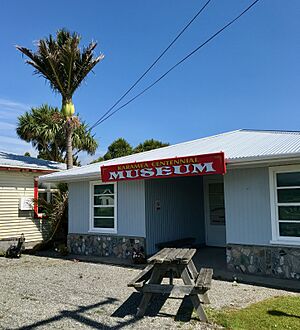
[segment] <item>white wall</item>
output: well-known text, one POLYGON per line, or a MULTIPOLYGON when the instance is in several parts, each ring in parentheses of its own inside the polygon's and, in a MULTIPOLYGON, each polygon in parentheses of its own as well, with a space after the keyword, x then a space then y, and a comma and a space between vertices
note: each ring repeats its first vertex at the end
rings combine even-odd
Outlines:
POLYGON ((240 169, 233 169, 228 171, 224 177, 225 202, 226 222, 226 233, 227 243, 239 244, 262 245, 269 245, 271 238, 271 217, 270 204, 269 181, 269 175, 267 166, 262 168, 240 169))
MULTIPOLYGON (((117 212, 118 216, 117 220, 118 226, 118 231, 116 235, 145 237, 145 203, 144 180, 128 182, 122 182, 118 183, 117 212)), ((85 234, 89 234, 89 213, 90 203, 89 192, 90 194, 89 185, 90 185, 89 181, 84 181, 82 182, 77 182, 69 183, 69 233, 85 234)))

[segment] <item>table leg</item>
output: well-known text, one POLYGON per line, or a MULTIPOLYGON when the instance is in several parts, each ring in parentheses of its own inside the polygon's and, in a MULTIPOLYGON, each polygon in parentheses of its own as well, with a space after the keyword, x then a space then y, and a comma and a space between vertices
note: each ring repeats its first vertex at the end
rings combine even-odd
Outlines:
POLYGON ((197 270, 192 260, 188 263, 187 267, 192 276, 194 281, 196 281, 198 274, 197 270))
POLYGON ((210 304, 210 300, 209 300, 207 292, 203 293, 205 294, 200 295, 201 299, 204 304, 210 304))
MULTIPOLYGON (((201 301, 199 295, 195 294, 191 294, 190 297, 194 307, 201 321, 207 322, 207 317, 203 308, 201 304, 201 301)), ((182 272, 181 276, 183 280, 186 285, 195 285, 194 281, 191 278, 187 270, 187 268, 185 268, 182 272)))
MULTIPOLYGON (((143 293, 143 296, 140 304, 137 310, 136 317, 143 317, 146 311, 148 305, 151 299, 153 294, 146 292, 148 293, 143 293)), ((158 268, 154 266, 154 268, 151 276, 149 282, 149 284, 160 284, 162 280, 163 276, 158 268)))

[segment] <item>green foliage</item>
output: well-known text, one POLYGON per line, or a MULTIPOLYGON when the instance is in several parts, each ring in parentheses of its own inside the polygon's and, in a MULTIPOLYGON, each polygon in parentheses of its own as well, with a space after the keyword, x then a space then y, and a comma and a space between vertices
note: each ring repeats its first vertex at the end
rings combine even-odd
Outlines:
MULTIPOLYGON (((52 195, 52 199, 49 203, 43 199, 38 200, 39 207, 42 208, 44 216, 46 217, 48 222, 50 225, 50 229, 51 233, 50 237, 47 242, 44 242, 44 244, 52 241, 56 234, 59 229, 62 230, 64 229, 61 227, 66 227, 68 216, 68 189, 67 184, 57 184, 57 191, 52 195)), ((65 233, 67 234, 67 228, 64 228, 65 233)))
POLYGON ((108 147, 108 150, 104 156, 102 158, 102 156, 95 160, 90 163, 94 163, 99 162, 129 155, 136 153, 147 151, 167 146, 170 144, 156 140, 152 139, 146 140, 142 143, 140 143, 137 147, 133 148, 132 147, 125 139, 121 138, 120 138, 116 140, 108 147))
POLYGON ((84 80, 88 73, 92 71, 96 64, 101 61, 104 57, 102 54, 100 56, 94 57, 94 51, 97 45, 97 42, 92 42, 81 50, 79 46, 82 37, 79 34, 70 32, 65 29, 59 29, 56 34, 56 39, 50 34, 48 38, 38 40, 36 52, 24 47, 19 46, 15 47, 23 54, 29 58, 26 62, 34 68, 34 73, 44 77, 49 83, 53 91, 60 93, 62 95, 63 103, 71 100, 74 93, 84 80))
POLYGON ((31 157, 30 153, 28 152, 26 152, 25 151, 24 156, 29 157, 31 157))
MULTIPOLYGON (((73 167, 73 152, 72 150, 76 143, 80 143, 79 141, 75 142, 76 138, 72 139, 74 131, 77 127, 78 122, 77 118, 73 116, 75 111, 72 101, 72 97, 77 88, 79 87, 86 77, 93 69, 97 63, 105 57, 102 55, 95 57, 94 53, 97 43, 92 41, 88 46, 81 49, 79 45, 81 40, 80 34, 75 33, 71 33, 65 29, 59 29, 56 34, 56 39, 51 35, 47 38, 39 40, 37 44, 37 50, 34 52, 27 48, 19 46, 15 47, 29 59, 25 62, 34 68, 34 73, 44 77, 49 83, 53 91, 61 94, 62 98, 62 115, 65 119, 64 125, 65 129, 66 161, 68 169, 73 167)), ((43 158, 48 157, 47 153, 43 149, 40 154, 43 158)), ((57 152, 56 146, 53 146, 53 151, 57 152)))
POLYGON ((120 138, 116 140, 108 147, 108 149, 107 153, 103 156, 104 160, 108 160, 111 159, 125 156, 129 155, 133 153, 133 150, 131 146, 125 139, 121 138, 120 138))
MULTIPOLYGON (((42 105, 41 107, 33 108, 29 111, 26 112, 18 118, 17 133, 19 137, 27 142, 32 143, 33 147, 37 149, 39 158, 61 162, 65 161, 66 154, 65 131, 64 118, 58 109, 47 105, 42 105)), ((78 156, 76 155, 81 151, 85 151, 93 156, 98 146, 97 142, 89 131, 87 125, 83 122, 74 129, 73 136, 73 147, 75 152, 74 157, 76 162, 78 156)))
POLYGON ((134 153, 138 153, 147 151, 160 148, 162 147, 169 146, 169 143, 165 143, 157 140, 151 139, 147 140, 143 141, 145 142, 139 144, 138 146, 134 148, 134 153))
POLYGON ((300 329, 300 296, 282 296, 273 298, 257 303, 253 304, 246 308, 239 310, 233 310, 221 311, 209 309, 207 312, 210 320, 211 321, 228 329, 237 330, 251 330, 258 329, 262 330, 279 329, 285 329, 296 330, 300 329))

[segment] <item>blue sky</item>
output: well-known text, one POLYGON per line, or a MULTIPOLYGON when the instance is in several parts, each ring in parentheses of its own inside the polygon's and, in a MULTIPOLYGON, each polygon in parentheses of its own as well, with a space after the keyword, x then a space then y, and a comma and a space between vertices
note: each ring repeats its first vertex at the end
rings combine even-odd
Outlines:
MULTIPOLYGON (((104 153, 108 145, 118 137, 124 137, 134 146, 148 138, 163 140, 172 144, 239 128, 299 130, 300 86, 300 0, 261 0, 254 8, 212 42, 174 71, 147 93, 96 128, 94 132, 100 146, 95 157, 104 153)), ((95 74, 88 77, 86 83, 75 93, 74 100, 76 109, 87 123, 92 124, 102 115, 160 53, 204 3, 204 1, 178 0, 85 1, 63 0, 40 1, 34 0, 22 1, 6 0, 1 2, 0 27, 1 32, 0 91, 0 149, 18 153, 29 151, 34 154, 31 146, 18 139, 15 133, 17 117, 31 107, 46 103, 60 107, 60 96, 53 93, 43 79, 32 75, 32 70, 13 46, 17 44, 34 49, 34 42, 63 27, 79 32, 83 38, 82 44, 86 44, 92 39, 98 41, 97 52, 105 54, 105 58, 95 69, 95 74)), ((183 36, 133 92, 128 98, 141 90, 252 2, 247 0, 212 0, 206 10, 193 24, 183 36)), ((91 159, 83 154, 82 159, 85 164, 91 159)))

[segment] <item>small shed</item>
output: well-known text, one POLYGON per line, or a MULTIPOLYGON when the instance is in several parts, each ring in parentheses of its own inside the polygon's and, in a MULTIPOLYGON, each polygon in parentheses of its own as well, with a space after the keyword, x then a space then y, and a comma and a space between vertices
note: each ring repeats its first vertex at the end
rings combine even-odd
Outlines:
POLYGON ((38 176, 42 174, 47 174, 66 169, 66 165, 60 163, 8 153, 0 150, 0 249, 2 253, 5 249, 23 233, 25 237, 27 247, 43 240, 47 235, 47 222, 38 211, 38 205, 34 206, 33 202, 34 198, 38 198, 42 194, 46 196, 51 194, 51 185, 42 185, 38 183, 38 176))
POLYGON ((300 132, 256 130, 242 129, 202 138, 154 150, 47 175, 40 178, 43 182, 67 182, 69 186, 69 227, 68 242, 70 250, 76 254, 131 258, 132 250, 143 247, 147 255, 155 254, 160 243, 192 237, 198 246, 215 246, 225 249, 227 256, 226 261, 228 269, 249 274, 256 274, 291 279, 300 279, 300 132), (215 163, 217 154, 224 155, 225 166, 224 170, 215 163))

